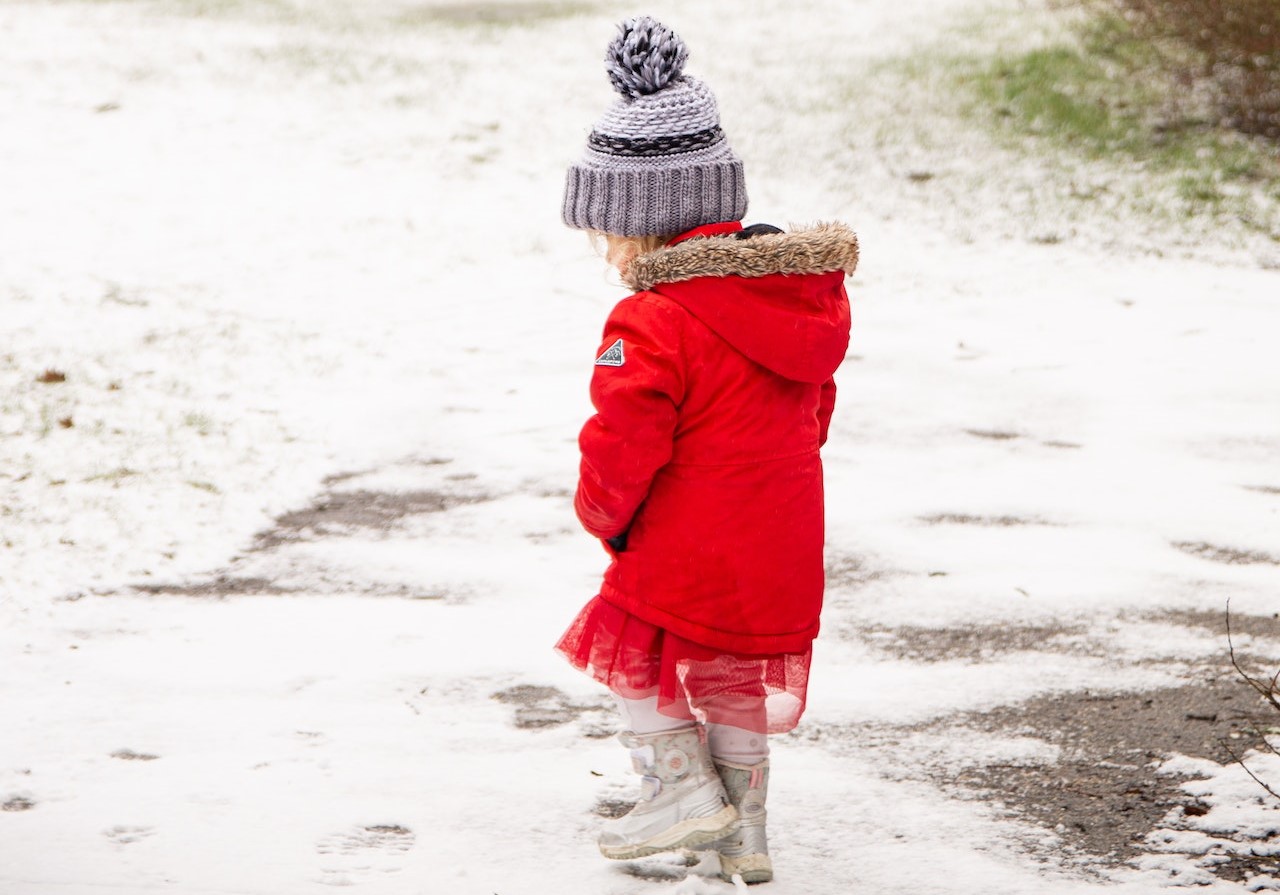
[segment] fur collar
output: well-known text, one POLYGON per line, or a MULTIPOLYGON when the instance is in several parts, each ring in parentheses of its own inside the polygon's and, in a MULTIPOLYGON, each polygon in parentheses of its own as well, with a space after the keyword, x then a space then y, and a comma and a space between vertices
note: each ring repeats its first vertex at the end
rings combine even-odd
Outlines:
POLYGON ((627 286, 639 292, 662 283, 680 282, 702 277, 738 276, 752 278, 776 274, 817 274, 842 270, 851 274, 856 268, 859 253, 857 237, 847 226, 837 223, 824 223, 789 233, 767 234, 741 240, 734 235, 693 238, 634 258, 623 279, 627 286))

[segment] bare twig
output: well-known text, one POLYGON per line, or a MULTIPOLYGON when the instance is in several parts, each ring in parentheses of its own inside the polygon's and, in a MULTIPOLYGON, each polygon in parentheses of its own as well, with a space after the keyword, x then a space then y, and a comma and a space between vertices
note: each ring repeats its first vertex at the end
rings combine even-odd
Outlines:
POLYGON ((1224 737, 1219 742, 1231 757, 1233 761, 1237 764, 1260 786, 1273 797, 1280 800, 1280 794, 1255 774, 1244 762, 1242 756, 1238 754, 1224 737))
MULTIPOLYGON (((1280 712, 1280 669, 1269 680, 1254 678, 1243 668, 1235 652, 1231 629, 1230 599, 1226 606, 1226 629, 1231 663, 1237 674, 1272 707, 1280 712)), ((1267 783, 1258 777, 1244 762, 1242 756, 1237 753, 1227 740, 1223 739, 1221 744, 1234 761, 1260 786, 1273 797, 1280 800, 1280 794, 1267 783)), ((1280 754, 1263 732, 1264 726, 1255 722, 1255 726, 1262 743, 1262 749, 1271 754, 1280 754)))
POLYGON ((1240 677, 1275 709, 1280 712, 1280 692, 1277 688, 1277 684, 1280 680, 1280 669, 1269 681, 1256 679, 1246 672, 1239 662, 1234 647, 1231 630, 1229 599, 1226 610, 1226 624, 1230 658, 1232 666, 1240 677))

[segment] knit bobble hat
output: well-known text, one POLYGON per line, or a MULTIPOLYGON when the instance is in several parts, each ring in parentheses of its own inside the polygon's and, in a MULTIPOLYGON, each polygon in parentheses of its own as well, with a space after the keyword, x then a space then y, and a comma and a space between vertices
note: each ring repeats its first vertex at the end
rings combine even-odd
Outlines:
POLYGON ((718 106, 708 86, 682 72, 689 50, 675 33, 650 17, 638 17, 622 22, 605 55, 606 72, 619 97, 592 129, 583 159, 568 170, 562 217, 568 226, 625 236, 672 235, 711 223, 740 220, 746 213, 747 199, 742 162, 731 149, 720 126, 718 106))

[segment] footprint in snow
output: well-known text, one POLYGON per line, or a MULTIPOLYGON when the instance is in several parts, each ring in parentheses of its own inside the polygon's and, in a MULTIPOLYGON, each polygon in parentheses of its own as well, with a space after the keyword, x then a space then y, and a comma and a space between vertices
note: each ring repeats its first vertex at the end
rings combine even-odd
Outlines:
POLYGON ((111 757, 117 759, 131 761, 142 761, 144 762, 157 760, 159 756, 154 754, 138 752, 128 748, 124 748, 111 753, 111 757))
POLYGON ((403 869, 401 856, 412 849, 416 837, 410 829, 396 824, 358 826, 324 837, 317 842, 316 851, 325 858, 325 865, 321 869, 320 883, 335 886, 350 886, 375 875, 396 873, 403 869))
POLYGON ((134 843, 153 836, 156 832, 153 827, 118 825, 103 831, 103 834, 109 841, 118 846, 122 846, 134 843))
POLYGON ((2 802, 0 802, 0 811, 11 812, 29 811, 34 808, 36 804, 34 800, 28 796, 24 795, 15 794, 8 797, 2 802))

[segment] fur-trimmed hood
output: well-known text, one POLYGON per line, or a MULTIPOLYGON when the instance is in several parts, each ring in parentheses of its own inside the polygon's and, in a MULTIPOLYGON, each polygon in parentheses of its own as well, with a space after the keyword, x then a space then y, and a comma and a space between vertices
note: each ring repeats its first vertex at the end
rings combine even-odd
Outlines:
POLYGON ((773 233, 742 239, 739 232, 688 239, 637 257, 632 263, 623 279, 627 286, 637 291, 647 290, 659 284, 685 281, 702 277, 738 276, 752 278, 775 274, 815 274, 839 271, 852 275, 858 262, 859 252, 857 237, 851 229, 841 223, 823 223, 810 228, 787 233, 773 233))
POLYGON ((715 235, 693 236, 634 259, 625 278, 631 288, 669 297, 749 359, 790 380, 820 384, 829 379, 843 360, 849 343, 850 313, 843 279, 856 268, 859 247, 853 231, 841 224, 825 224, 791 233, 771 233, 743 238, 738 224, 715 235))

